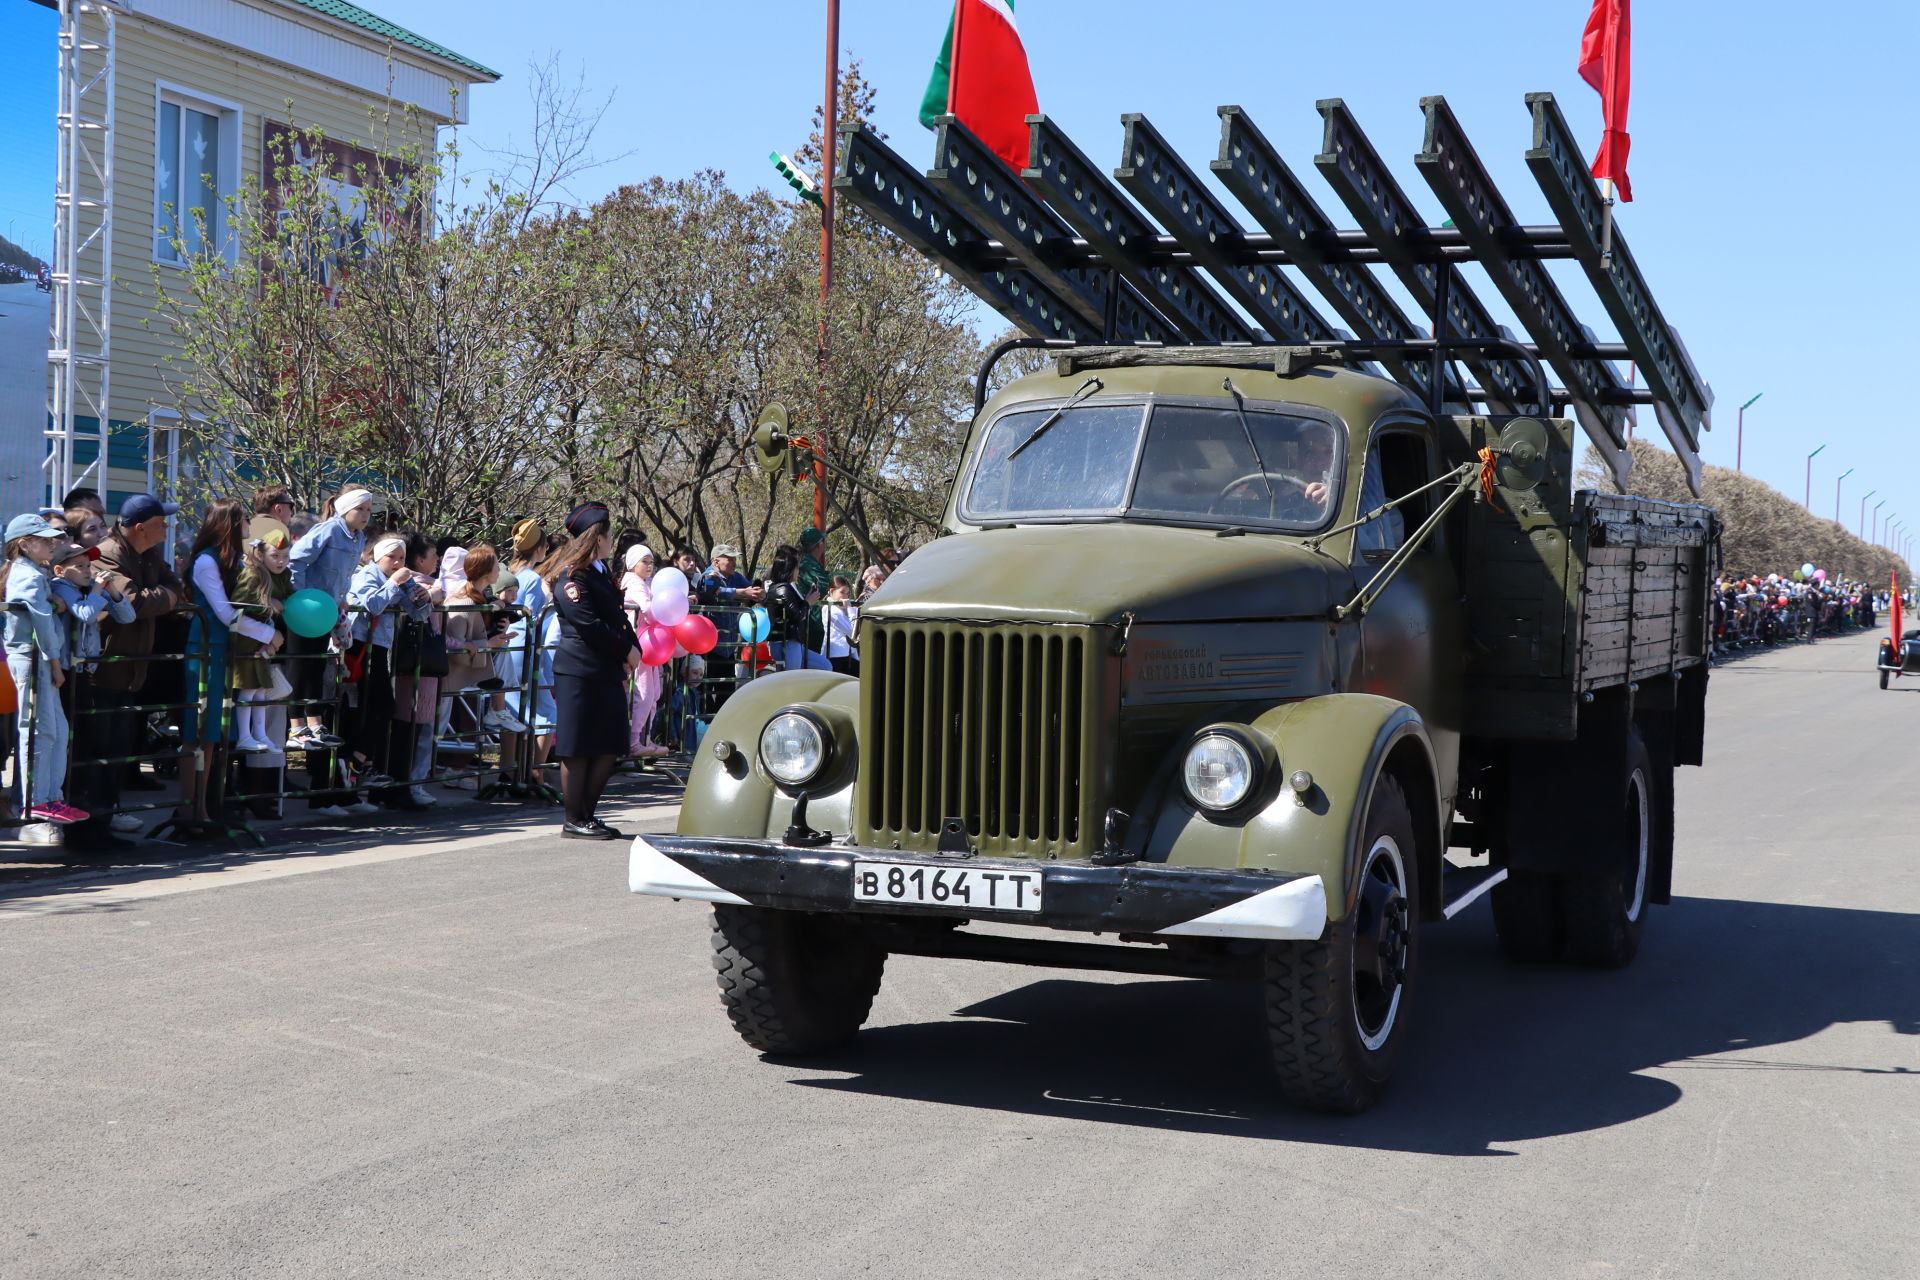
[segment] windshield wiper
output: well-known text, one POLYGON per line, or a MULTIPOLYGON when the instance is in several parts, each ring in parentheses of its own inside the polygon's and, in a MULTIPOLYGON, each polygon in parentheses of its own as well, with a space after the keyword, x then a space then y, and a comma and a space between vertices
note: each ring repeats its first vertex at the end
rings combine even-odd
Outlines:
POLYGON ((1082 402, 1092 391, 1100 389, 1103 385, 1099 378, 1093 377, 1084 382, 1070 400, 1058 408, 1051 414, 1024 440, 1008 454, 1006 461, 1010 462, 1047 431, 1070 409, 1082 402))
POLYGON ((1269 518, 1273 517, 1277 500, 1268 473, 1254 437, 1244 408, 1245 402, 1244 396, 1232 382, 1231 377, 1223 378, 1223 386, 1234 398, 1237 416, 1263 484, 1269 499, 1269 518))

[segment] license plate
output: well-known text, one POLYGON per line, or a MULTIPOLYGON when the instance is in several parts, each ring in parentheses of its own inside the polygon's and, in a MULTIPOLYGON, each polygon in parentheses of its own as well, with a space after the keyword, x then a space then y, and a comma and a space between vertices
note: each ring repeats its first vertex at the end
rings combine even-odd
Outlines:
POLYGON ((956 867, 943 865, 855 860, 853 864, 853 899, 860 901, 936 906, 959 909, 1040 912, 1042 904, 1042 874, 1036 871, 956 867))

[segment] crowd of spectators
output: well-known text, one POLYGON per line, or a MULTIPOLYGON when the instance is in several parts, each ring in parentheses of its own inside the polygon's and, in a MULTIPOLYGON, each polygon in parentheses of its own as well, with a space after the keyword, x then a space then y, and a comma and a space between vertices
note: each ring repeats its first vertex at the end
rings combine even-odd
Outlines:
MULTIPOLYGON (((6 529, 6 675, 0 686, 0 765, 13 757, 5 814, 33 838, 81 852, 117 850, 139 833, 187 843, 231 834, 230 818, 273 820, 297 805, 324 819, 387 810, 418 812, 440 803, 429 783, 515 799, 544 796, 558 725, 552 657, 560 629, 549 599, 552 563, 569 536, 523 519, 502 546, 387 526, 372 491, 347 485, 315 512, 302 513, 285 486, 265 486, 247 502, 225 497, 192 514, 146 493, 127 497, 111 516, 97 491, 76 488, 60 506, 14 517, 6 529), (295 594, 332 601, 337 621, 319 634, 287 625, 295 594), (131 795, 173 789, 174 797, 131 795)), ((639 769, 695 744, 703 723, 741 680, 797 667, 858 674, 858 610, 900 561, 892 549, 854 578, 828 571, 822 532, 812 528, 774 550, 769 571, 751 578, 736 546, 717 544, 706 557, 679 545, 663 560, 637 533, 621 537, 607 565, 636 630, 650 624, 655 574, 670 566, 687 577, 690 599, 720 633, 712 651, 634 667, 628 681, 626 756, 639 769)))
POLYGON ((1891 606, 1892 583, 1880 586, 1844 579, 1833 579, 1817 568, 1810 574, 1803 568, 1792 572, 1719 578, 1715 583, 1712 620, 1714 651, 1722 656, 1757 647, 1767 647, 1877 626, 1877 617, 1891 606))

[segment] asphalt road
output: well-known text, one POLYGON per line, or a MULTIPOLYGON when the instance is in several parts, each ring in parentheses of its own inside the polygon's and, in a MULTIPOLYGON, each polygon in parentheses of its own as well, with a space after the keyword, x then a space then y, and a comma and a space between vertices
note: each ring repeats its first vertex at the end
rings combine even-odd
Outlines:
POLYGON ((1271 1101, 1263 1080, 1255 992, 1243 987, 895 958, 867 1033, 844 1055, 802 1064, 764 1060, 734 1039, 714 998, 702 908, 625 894, 621 849, 512 834, 379 861, 382 851, 254 861, 179 879, 34 887, 0 906, 0 982, 8 1028, 0 1053, 0 1277, 644 1277, 1025 1276, 1898 1277, 1920 1272, 1920 881, 1914 751, 1920 687, 1877 691, 1866 637, 1740 661, 1714 674, 1709 768, 1684 773, 1676 903, 1657 911, 1639 962, 1625 973, 1513 968, 1499 958, 1484 906, 1429 936, 1425 998, 1410 1056, 1388 1102, 1357 1120, 1296 1115, 1271 1101))

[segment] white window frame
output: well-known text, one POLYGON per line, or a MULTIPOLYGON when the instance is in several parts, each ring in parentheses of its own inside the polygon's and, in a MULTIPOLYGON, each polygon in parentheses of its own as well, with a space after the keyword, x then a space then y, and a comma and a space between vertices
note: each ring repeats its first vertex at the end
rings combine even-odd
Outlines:
MULTIPOLYGON (((244 137, 244 109, 240 103, 220 98, 180 84, 156 80, 153 123, 153 213, 151 225, 151 259, 158 265, 184 270, 188 262, 173 257, 160 230, 166 214, 161 190, 158 149, 163 132, 161 119, 164 106, 171 105, 213 115, 217 118, 220 158, 215 175, 221 204, 239 192, 241 174, 240 153, 244 137)), ((219 254, 231 263, 238 260, 231 226, 223 208, 218 212, 222 230, 219 254)), ((175 209, 173 217, 177 219, 182 211, 175 209)))

